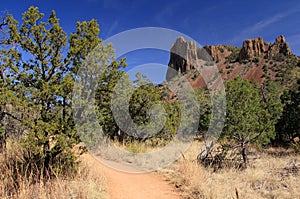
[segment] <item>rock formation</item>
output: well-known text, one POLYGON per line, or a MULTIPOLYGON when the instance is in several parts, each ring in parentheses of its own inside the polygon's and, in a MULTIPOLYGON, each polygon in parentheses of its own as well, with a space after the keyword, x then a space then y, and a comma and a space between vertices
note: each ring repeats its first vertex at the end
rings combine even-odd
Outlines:
POLYGON ((167 76, 166 79, 169 80, 171 79, 179 73, 184 73, 193 69, 194 69, 197 64, 199 59, 202 59, 208 61, 214 61, 204 48, 201 48, 197 47, 196 43, 192 41, 186 41, 183 37, 179 37, 176 41, 171 48, 169 65, 168 63, 169 68, 167 72, 167 76))
POLYGON ((282 34, 276 38, 275 43, 271 44, 269 44, 265 43, 261 37, 253 39, 244 40, 242 48, 239 54, 239 60, 246 60, 251 59, 256 57, 260 57, 264 56, 266 58, 271 58, 277 55, 278 54, 282 54, 285 56, 292 54, 289 45, 286 43, 285 38, 282 34))
MULTIPOLYGON (((192 62, 196 60, 197 58, 197 47, 195 42, 189 41, 185 41, 183 37, 179 37, 171 48, 170 59, 168 66, 176 71, 180 73, 183 73, 192 69, 193 67, 192 62)), ((175 74, 172 74, 175 72, 170 70, 171 71, 168 71, 167 79, 171 79, 175 74)))
MULTIPOLYGON (((201 48, 197 47, 196 43, 192 41, 186 41, 183 37, 179 37, 173 45, 171 49, 168 72, 165 80, 169 81, 179 73, 183 73, 190 82, 193 87, 205 87, 205 83, 200 75, 197 76, 193 69, 200 69, 204 66, 211 66, 212 61, 216 64, 223 79, 232 79, 236 76, 241 76, 246 79, 250 80, 255 79, 260 83, 263 83, 267 76, 280 76, 283 74, 277 74, 279 70, 278 68, 284 60, 289 58, 286 56, 292 55, 290 48, 285 39, 284 36, 280 35, 276 39, 274 43, 267 44, 261 37, 258 38, 245 40, 241 48, 226 45, 208 46, 201 48), (268 67, 269 67, 270 71, 266 71, 268 67), (274 60, 271 62, 267 61, 269 60, 274 60)), ((299 62, 300 64, 300 60, 298 57, 299 62)))
POLYGON ((224 59, 231 54, 231 53, 225 45, 220 45, 216 46, 204 46, 204 48, 212 58, 213 60, 217 62, 224 59))
POLYGON ((277 37, 274 44, 270 46, 270 48, 268 50, 267 57, 270 58, 278 54, 284 54, 282 55, 287 56, 291 54, 291 51, 289 45, 286 43, 285 38, 283 35, 281 35, 277 37))
POLYGON ((265 53, 268 48, 268 45, 266 44, 265 43, 261 37, 254 39, 249 39, 244 41, 243 44, 242 48, 239 54, 239 60, 244 60, 251 59, 255 57, 259 57, 265 53))

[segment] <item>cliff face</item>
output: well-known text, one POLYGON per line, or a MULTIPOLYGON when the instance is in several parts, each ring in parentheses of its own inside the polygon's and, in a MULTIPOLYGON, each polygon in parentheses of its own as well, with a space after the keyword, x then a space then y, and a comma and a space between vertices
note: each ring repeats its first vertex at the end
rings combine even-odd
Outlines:
POLYGON ((169 66, 182 73, 191 70, 193 67, 192 62, 198 59, 197 52, 197 47, 195 43, 191 41, 185 41, 183 37, 179 37, 174 44, 171 49, 170 61, 169 66))
POLYGON ((179 73, 185 73, 195 68, 196 65, 199 60, 213 61, 212 57, 209 54, 204 48, 198 48, 195 42, 191 41, 186 41, 183 37, 179 37, 176 41, 171 48, 170 52, 169 69, 168 68, 166 79, 169 80, 171 79, 179 73))
POLYGON ((231 51, 228 50, 226 46, 227 45, 219 45, 217 46, 204 46, 204 48, 208 53, 214 61, 219 62, 217 61, 223 60, 231 54, 231 51))
POLYGON ((283 54, 285 56, 291 55, 292 54, 289 46, 286 42, 285 37, 282 35, 281 35, 277 37, 274 44, 270 46, 267 52, 269 54, 267 55, 269 58, 273 57, 278 54, 283 54))
POLYGON ((195 74, 187 74, 190 73, 194 73, 194 69, 199 66, 200 60, 214 62, 220 71, 223 79, 232 79, 236 76, 241 76, 245 79, 250 79, 248 80, 256 79, 259 83, 263 83, 267 77, 269 78, 273 78, 284 75, 284 69, 280 69, 286 66, 289 62, 283 62, 293 56, 298 62, 300 59, 293 55, 288 44, 286 42, 285 37, 281 35, 276 38, 274 43, 267 44, 261 37, 253 39, 249 39, 244 41, 241 48, 226 45, 208 46, 201 48, 197 47, 195 42, 190 41, 186 41, 183 37, 179 37, 171 48, 170 57, 166 79, 170 80, 179 73, 184 73, 188 79, 190 77, 191 84, 195 87, 205 87, 205 84, 201 75, 196 76, 195 74))
POLYGON ((175 76, 176 76, 177 71, 179 73, 184 73, 194 68, 196 60, 198 60, 198 49, 195 42, 191 41, 185 41, 183 37, 179 37, 174 44, 171 49, 170 56, 170 60, 168 66, 175 70, 168 70, 166 79, 169 80, 175 76))
POLYGON ((291 54, 290 46, 286 43, 285 38, 282 34, 276 38, 275 43, 271 44, 269 44, 265 43, 261 37, 255 39, 245 40, 243 43, 243 45, 239 55, 239 59, 241 60, 245 60, 252 59, 252 58, 264 56, 266 58, 271 58, 275 56, 280 53, 286 56, 291 54))
POLYGON ((262 38, 260 38, 262 37, 250 40, 244 40, 242 48, 239 54, 239 59, 241 60, 245 60, 249 59, 263 55, 267 51, 268 47, 268 44, 265 44, 262 38))

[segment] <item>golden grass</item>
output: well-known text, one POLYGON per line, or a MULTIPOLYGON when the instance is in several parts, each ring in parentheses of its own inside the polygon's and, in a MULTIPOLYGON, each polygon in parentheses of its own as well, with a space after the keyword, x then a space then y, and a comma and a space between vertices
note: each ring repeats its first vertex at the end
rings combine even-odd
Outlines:
POLYGON ((182 193, 183 198, 214 198, 212 199, 225 198, 300 198, 300 182, 300 170, 298 173, 292 169, 295 165, 300 167, 300 157, 293 154, 282 152, 283 154, 280 158, 270 154, 278 154, 278 149, 269 149, 268 153, 264 152, 259 152, 253 153, 250 157, 250 164, 248 168, 244 170, 237 170, 228 168, 215 172, 202 166, 197 164, 196 157, 201 143, 195 142, 185 154, 185 158, 182 158, 167 168, 161 171, 182 193))
MULTIPOLYGON (((194 142, 186 152, 183 157, 168 167, 160 171, 175 186, 179 189, 184 199, 210 198, 214 199, 225 198, 300 198, 300 172, 292 168, 300 168, 300 156, 284 149, 272 148, 258 152, 258 149, 251 149, 250 159, 250 163, 247 169, 243 170, 239 170, 228 168, 213 172, 213 169, 208 169, 198 164, 196 158, 201 146, 201 142, 194 142)), ((64 179, 58 177, 50 180, 33 183, 30 179, 25 179, 21 176, 17 176, 17 180, 19 184, 18 192, 11 196, 9 196, 6 185, 12 181, 10 171, 5 171, 0 174, 1 179, 0 184, 0 198, 49 199, 71 198, 82 199, 96 198, 95 199, 109 198, 105 185, 106 181, 102 173, 98 168, 98 162, 88 153, 81 156, 81 162, 79 172, 76 178, 68 178, 64 179)), ((149 144, 134 143, 124 146, 129 151, 136 153, 141 153, 153 150, 153 147, 149 147, 149 144)), ((0 157, 0 168, 3 164, 4 159, 0 157)))
POLYGON ((127 142, 126 142, 123 144, 117 141, 113 141, 114 145, 130 153, 134 153, 134 154, 151 152, 157 150, 158 150, 166 144, 166 142, 162 141, 159 140, 158 138, 156 143, 153 143, 153 140, 148 140, 144 142, 133 141, 127 142))
MULTIPOLYGON (((107 194, 105 185, 106 183, 105 179, 102 174, 97 167, 98 162, 94 159, 88 154, 82 155, 80 159, 81 161, 78 173, 75 178, 61 177, 57 177, 53 179, 45 180, 42 179, 36 182, 30 177, 25 177, 18 174, 14 175, 17 170, 11 169, 11 165, 7 167, 7 162, 3 162, 6 160, 1 153, 0 155, 0 167, 1 171, 0 178, 0 198, 7 199, 15 198, 30 199, 92 199, 90 198, 99 199, 104 199, 109 198, 108 194, 107 194)), ((9 156, 12 157, 17 157, 15 156, 9 156)))
POLYGON ((145 143, 140 143, 136 141, 131 142, 127 143, 124 146, 119 144, 119 148, 120 147, 124 148, 124 150, 128 151, 128 152, 137 154, 138 153, 145 153, 149 151, 149 146, 145 143))

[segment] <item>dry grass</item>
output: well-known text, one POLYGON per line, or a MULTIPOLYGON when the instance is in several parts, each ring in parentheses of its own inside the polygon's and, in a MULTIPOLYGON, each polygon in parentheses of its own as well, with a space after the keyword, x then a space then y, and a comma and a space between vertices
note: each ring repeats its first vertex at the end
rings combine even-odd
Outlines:
POLYGON ((155 151, 160 149, 160 148, 165 146, 168 142, 165 141, 160 139, 150 139, 152 140, 147 140, 144 142, 134 141, 130 141, 122 143, 118 142, 119 141, 114 141, 113 144, 118 147, 125 150, 125 151, 136 154, 141 153, 145 153, 155 151))
POLYGON ((137 154, 138 153, 144 153, 149 151, 150 150, 148 145, 147 144, 142 142, 143 143, 136 142, 138 141, 132 141, 134 142, 129 142, 123 145, 117 142, 114 142, 114 143, 117 147, 122 148, 126 151, 128 151, 128 152, 137 154))
POLYGON ((168 168, 161 171, 182 193, 183 198, 236 198, 300 198, 300 186, 299 182, 300 176, 300 171, 296 170, 300 167, 300 157, 292 153, 277 149, 269 149, 264 152, 257 152, 253 151, 250 158, 250 166, 244 170, 238 170, 227 168, 214 173, 211 169, 207 169, 197 164, 196 157, 201 143, 195 142, 185 154, 185 158, 182 158, 168 168))
POLYGON ((97 199, 108 198, 105 186, 105 179, 97 167, 98 162, 88 154, 82 155, 78 173, 75 178, 61 177, 46 180, 42 179, 38 181, 35 180, 30 176, 25 177, 21 175, 17 169, 15 169, 13 163, 16 161, 9 161, 13 158, 18 158, 17 154, 16 156, 9 153, 9 159, 6 158, 0 153, 0 168, 1 172, 0 177, 0 198, 6 199, 10 198, 35 199, 66 199, 64 198, 73 199, 90 199, 92 198, 97 199))

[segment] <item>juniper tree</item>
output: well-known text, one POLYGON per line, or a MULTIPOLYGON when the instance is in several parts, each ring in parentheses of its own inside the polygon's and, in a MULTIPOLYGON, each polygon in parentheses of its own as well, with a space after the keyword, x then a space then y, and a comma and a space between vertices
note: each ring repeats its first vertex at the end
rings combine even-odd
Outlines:
MULTIPOLYGON (((26 135, 23 136, 22 145, 27 151, 27 160, 31 163, 43 167, 46 172, 53 171, 58 172, 71 172, 70 168, 75 168, 76 162, 76 157, 74 153, 73 147, 79 143, 80 139, 76 131, 72 113, 72 94, 74 81, 78 70, 89 53, 98 45, 103 41, 99 37, 100 30, 98 23, 94 20, 87 22, 78 22, 76 32, 72 33, 69 40, 65 31, 64 32, 54 11, 52 11, 49 17, 45 19, 44 14, 39 11, 37 7, 30 7, 23 15, 21 25, 10 15, 8 16, 9 36, 6 43, 15 47, 8 49, 3 49, 7 55, 5 59, 5 66, 8 70, 9 78, 13 88, 13 93, 20 101, 18 103, 21 107, 20 111, 25 114, 20 119, 21 123, 26 129, 26 135)), ((102 52, 99 56, 100 57, 107 52, 102 52)), ((106 56, 114 56, 110 54, 106 56)))
POLYGON ((226 121, 224 129, 223 135, 229 142, 232 141, 240 147, 243 160, 245 164, 248 160, 246 151, 248 143, 268 144, 275 136, 275 131, 274 127, 276 122, 269 111, 279 109, 275 106, 279 105, 271 99, 270 97, 268 101, 263 100, 259 90, 248 80, 243 80, 240 76, 227 83, 227 89, 226 94, 227 102, 226 121))
POLYGON ((300 104, 299 106, 300 98, 299 92, 300 90, 300 79, 298 79, 297 83, 292 87, 288 89, 286 89, 281 97, 282 102, 284 106, 283 109, 282 115, 279 121, 276 125, 277 135, 277 141, 283 142, 286 141, 290 142, 291 141, 295 138, 300 136, 300 122, 299 124, 300 116, 300 104))

